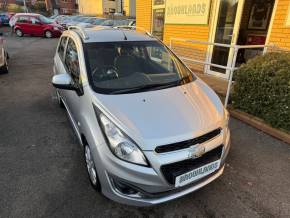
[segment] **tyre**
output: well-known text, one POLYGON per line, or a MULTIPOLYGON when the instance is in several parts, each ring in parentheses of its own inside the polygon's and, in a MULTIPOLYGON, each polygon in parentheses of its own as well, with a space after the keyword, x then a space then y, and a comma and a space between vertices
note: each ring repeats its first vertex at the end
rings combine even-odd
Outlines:
POLYGON ((93 158, 91 152, 90 147, 87 145, 85 145, 84 148, 84 153, 85 159, 87 170, 89 176, 90 182, 94 189, 98 191, 102 190, 101 189, 97 173, 93 158))
POLYGON ((64 104, 58 92, 59 91, 56 91, 56 95, 58 103, 58 104, 61 108, 65 108, 64 104))
POLYGON ((45 32, 45 37, 48 38, 52 38, 52 32, 48 30, 46 31, 45 32))
POLYGON ((23 32, 19 29, 16 29, 15 32, 18 37, 22 37, 23 36, 23 32))

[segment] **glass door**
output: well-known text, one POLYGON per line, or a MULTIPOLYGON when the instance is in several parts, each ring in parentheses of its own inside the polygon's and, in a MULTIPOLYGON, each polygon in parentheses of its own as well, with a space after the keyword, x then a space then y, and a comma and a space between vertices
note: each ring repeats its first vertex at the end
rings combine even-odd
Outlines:
POLYGON ((165 0, 152 0, 152 18, 153 16, 152 23, 152 34, 157 37, 161 40, 163 40, 164 27, 165 15, 165 0))
MULTIPOLYGON (((240 24, 241 19, 243 10, 244 0, 220 0, 217 6, 218 14, 216 17, 214 24, 215 24, 215 30, 212 32, 214 36, 212 42, 230 45, 236 45, 237 41, 240 24)), ((212 63, 224 66, 230 66, 232 62, 234 52, 233 48, 229 48, 217 46, 212 46, 210 53, 211 54, 210 61, 212 63)), ((208 69, 208 73, 227 79, 229 75, 229 70, 227 70, 211 66, 208 69)))

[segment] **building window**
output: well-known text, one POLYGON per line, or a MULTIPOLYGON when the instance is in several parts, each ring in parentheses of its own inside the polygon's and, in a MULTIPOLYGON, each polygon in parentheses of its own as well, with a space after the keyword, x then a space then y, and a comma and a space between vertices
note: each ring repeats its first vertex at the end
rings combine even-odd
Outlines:
POLYGON ((109 13, 115 13, 116 9, 112 8, 109 8, 109 13))
POLYGON ((153 0, 153 5, 155 6, 160 5, 164 5, 165 4, 165 0, 153 0))

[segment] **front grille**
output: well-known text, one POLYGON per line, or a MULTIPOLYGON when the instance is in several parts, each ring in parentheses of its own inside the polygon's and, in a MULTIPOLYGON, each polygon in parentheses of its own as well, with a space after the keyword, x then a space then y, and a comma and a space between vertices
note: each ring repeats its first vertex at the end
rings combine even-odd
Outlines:
POLYGON ((164 145, 155 147, 155 151, 158 153, 163 153, 178 150, 188 148, 196 144, 200 144, 210 140, 217 136, 221 133, 221 128, 218 128, 204 135, 200 136, 196 138, 185 141, 172 144, 164 145))
POLYGON ((183 161, 173 163, 161 166, 161 171, 166 179, 170 184, 175 184, 175 179, 176 177, 193 170, 202 166, 210 163, 220 159, 222 154, 223 146, 224 145, 220 145, 220 146, 208 152, 201 157, 200 158, 183 160, 183 161))

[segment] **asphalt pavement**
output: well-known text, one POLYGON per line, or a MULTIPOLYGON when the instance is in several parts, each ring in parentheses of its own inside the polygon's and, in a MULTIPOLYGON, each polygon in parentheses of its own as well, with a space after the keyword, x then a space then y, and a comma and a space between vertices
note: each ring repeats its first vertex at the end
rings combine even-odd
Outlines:
POLYGON ((232 147, 227 162, 224 174, 217 180, 198 191, 173 201, 149 208, 140 208, 118 204, 104 197, 92 189, 88 179, 81 149, 64 110, 58 107, 50 81, 52 76, 53 57, 58 39, 50 39, 26 37, 21 38, 13 37, 6 37, 6 46, 10 56, 10 74, 0 75, 0 217, 127 217, 142 217, 155 218, 172 217, 177 218, 206 217, 290 217, 290 146, 267 135, 235 119, 231 119, 230 124, 232 135, 232 147))

